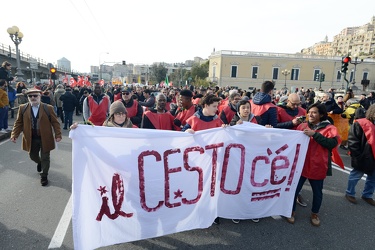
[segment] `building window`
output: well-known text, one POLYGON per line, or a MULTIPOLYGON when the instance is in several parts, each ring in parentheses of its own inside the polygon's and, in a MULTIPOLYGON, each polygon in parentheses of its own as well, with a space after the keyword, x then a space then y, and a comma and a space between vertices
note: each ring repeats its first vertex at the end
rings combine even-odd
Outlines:
POLYGON ((314 70, 313 81, 319 81, 319 77, 320 71, 319 69, 316 69, 314 70))
POLYGON ((278 79, 279 69, 280 68, 273 68, 272 78, 273 80, 277 80, 278 79))
POLYGON ((231 71, 231 76, 232 78, 236 78, 237 76, 237 66, 233 65, 232 64, 231 71))
POLYGON ((216 66, 213 66, 212 70, 213 74, 213 77, 216 77, 216 66))
POLYGON ((289 80, 298 80, 299 78, 299 69, 292 69, 291 74, 291 79, 289 80))
POLYGON ((257 79, 258 72, 258 68, 259 67, 255 66, 253 67, 252 68, 252 79, 257 79))
POLYGON ((337 71, 336 81, 339 82, 341 81, 341 77, 342 75, 341 71, 337 71))
POLYGON ((363 75, 362 80, 368 80, 368 72, 363 72, 363 75))

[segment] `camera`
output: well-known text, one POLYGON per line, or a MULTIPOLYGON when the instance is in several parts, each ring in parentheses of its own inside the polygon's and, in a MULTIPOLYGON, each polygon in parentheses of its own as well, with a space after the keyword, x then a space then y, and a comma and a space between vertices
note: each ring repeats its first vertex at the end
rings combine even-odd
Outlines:
POLYGON ((305 121, 306 120, 306 116, 301 116, 297 118, 301 123, 305 121))

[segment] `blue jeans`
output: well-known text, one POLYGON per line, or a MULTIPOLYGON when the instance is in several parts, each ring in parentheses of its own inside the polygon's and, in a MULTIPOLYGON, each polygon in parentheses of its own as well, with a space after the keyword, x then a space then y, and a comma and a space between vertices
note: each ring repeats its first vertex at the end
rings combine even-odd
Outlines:
MULTIPOLYGON (((364 172, 354 169, 350 172, 350 174, 348 178, 348 184, 346 192, 347 195, 352 196, 354 197, 356 192, 355 193, 355 188, 358 182, 362 177, 364 174, 364 172)), ((363 192, 362 193, 362 197, 367 198, 372 198, 373 196, 374 191, 375 187, 375 170, 371 175, 367 175, 363 192)))
POLYGON ((72 125, 73 121, 73 115, 74 111, 64 111, 65 116, 64 127, 66 129, 72 125))
POLYGON ((8 129, 8 106, 4 106, 6 107, 0 108, 0 130, 3 129, 8 129))
MULTIPOLYGON (((312 210, 311 208, 312 213, 319 213, 323 198, 323 191, 322 193, 324 180, 316 180, 308 179, 312 189, 313 193, 313 199, 312 210)), ((296 209, 296 201, 297 197, 301 190, 304 184, 307 179, 306 177, 301 176, 298 184, 297 187, 294 200, 293 207, 293 211, 297 210, 296 209)))
POLYGON ((9 107, 11 110, 11 118, 14 118, 14 108, 13 110, 14 106, 14 103, 16 102, 12 101, 9 101, 9 107))

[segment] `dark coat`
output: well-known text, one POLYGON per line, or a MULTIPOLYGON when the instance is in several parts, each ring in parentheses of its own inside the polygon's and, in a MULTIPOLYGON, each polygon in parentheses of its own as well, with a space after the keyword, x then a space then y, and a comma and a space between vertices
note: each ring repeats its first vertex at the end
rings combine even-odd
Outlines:
MULTIPOLYGON (((277 110, 276 105, 275 107, 271 107, 265 112, 261 115, 260 115, 262 122, 260 125, 267 125, 267 124, 272 126, 275 127, 277 126, 277 110)), ((254 96, 253 101, 253 103, 258 105, 262 105, 266 103, 270 103, 272 100, 271 96, 269 94, 261 92, 257 92, 254 96)))
MULTIPOLYGON (((367 174, 371 174, 375 169, 375 161, 374 156, 372 152, 371 146, 367 143, 367 139, 364 132, 362 128, 358 122, 354 122, 350 129, 348 137, 348 147, 350 151, 351 159, 351 164, 354 169, 361 171, 367 174)), ((367 118, 362 118, 365 119, 367 118)))
POLYGON ((0 79, 5 79, 8 83, 14 79, 14 78, 9 76, 9 72, 5 69, 6 68, 0 67, 0 79))
POLYGON ((328 102, 323 103, 319 101, 317 102, 320 103, 321 103, 325 105, 327 112, 328 113, 332 111, 334 115, 335 114, 339 114, 343 113, 343 111, 338 105, 334 99, 331 99, 327 101, 328 102))
POLYGON ((60 99, 63 103, 62 107, 64 111, 70 112, 74 111, 75 108, 78 102, 76 97, 70 92, 72 91, 67 91, 62 95, 61 95, 59 99, 60 99))

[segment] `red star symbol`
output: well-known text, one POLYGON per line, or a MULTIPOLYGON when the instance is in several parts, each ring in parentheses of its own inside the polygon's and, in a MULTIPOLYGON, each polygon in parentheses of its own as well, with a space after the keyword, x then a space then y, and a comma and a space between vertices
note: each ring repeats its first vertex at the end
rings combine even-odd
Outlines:
POLYGON ((175 199, 179 197, 182 198, 182 196, 183 190, 182 192, 179 188, 176 192, 173 193, 175 194, 174 199, 175 199))
POLYGON ((100 191, 102 197, 103 195, 104 194, 109 191, 106 190, 106 186, 102 186, 104 187, 100 186, 100 188, 96 190, 100 191))

